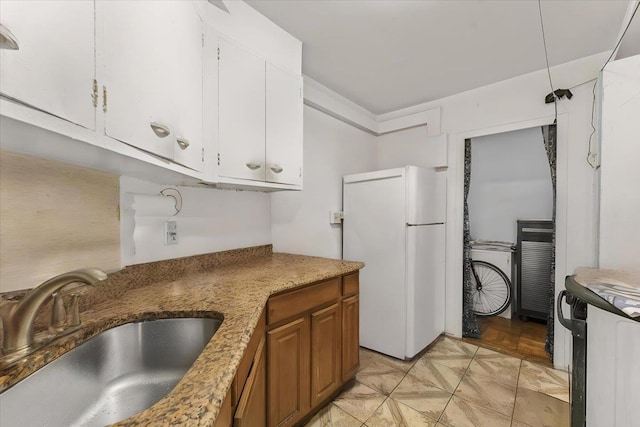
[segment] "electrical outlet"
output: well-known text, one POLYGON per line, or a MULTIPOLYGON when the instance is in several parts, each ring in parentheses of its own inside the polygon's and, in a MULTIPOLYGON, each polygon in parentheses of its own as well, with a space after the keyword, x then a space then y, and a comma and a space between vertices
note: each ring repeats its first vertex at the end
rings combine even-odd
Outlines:
POLYGON ((344 213, 340 211, 334 212, 335 211, 330 211, 330 224, 341 224, 344 217, 343 214, 344 213))
POLYGON ((178 240, 177 221, 165 221, 165 245, 174 245, 178 244, 178 240))

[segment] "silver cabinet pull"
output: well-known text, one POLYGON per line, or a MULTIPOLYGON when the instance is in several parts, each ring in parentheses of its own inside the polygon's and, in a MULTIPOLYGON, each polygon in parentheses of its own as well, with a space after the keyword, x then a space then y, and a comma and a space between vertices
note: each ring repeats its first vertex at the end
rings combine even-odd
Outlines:
POLYGON ((259 163, 251 162, 247 162, 246 165, 249 169, 253 170, 257 170, 257 169, 261 168, 262 165, 259 163))
POLYGON ((269 168, 275 173, 278 174, 282 172, 283 170, 283 168, 277 165, 273 165, 269 168))
POLYGON ((19 50, 19 46, 18 42, 16 38, 13 34, 8 28, 1 24, 0 25, 0 49, 15 50, 19 50))
POLYGON ((177 138, 176 140, 179 146, 182 150, 184 150, 189 147, 190 144, 188 140, 183 138, 177 138))
POLYGON ((170 129, 166 126, 162 124, 155 122, 151 122, 150 125, 151 128, 156 135, 161 138, 164 138, 170 135, 170 129))

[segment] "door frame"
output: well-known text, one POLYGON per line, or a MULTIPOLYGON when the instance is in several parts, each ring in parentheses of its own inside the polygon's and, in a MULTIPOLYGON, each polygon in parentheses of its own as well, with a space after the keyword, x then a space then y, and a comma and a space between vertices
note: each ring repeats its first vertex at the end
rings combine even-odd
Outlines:
MULTIPOLYGON (((466 139, 554 124, 554 115, 549 115, 533 119, 456 133, 449 149, 450 157, 453 161, 448 172, 453 179, 448 179, 447 198, 447 232, 446 305, 446 333, 458 337, 462 337, 462 306, 463 290, 461 285, 463 281, 463 217, 464 195, 464 145, 466 139)), ((569 113, 562 113, 557 115, 556 208, 556 241, 555 298, 564 287, 564 279, 567 274, 567 229, 568 191, 568 135, 569 113)), ((569 362, 571 352, 569 336, 564 328, 559 323, 556 316, 554 320, 554 366, 566 367, 569 362)))

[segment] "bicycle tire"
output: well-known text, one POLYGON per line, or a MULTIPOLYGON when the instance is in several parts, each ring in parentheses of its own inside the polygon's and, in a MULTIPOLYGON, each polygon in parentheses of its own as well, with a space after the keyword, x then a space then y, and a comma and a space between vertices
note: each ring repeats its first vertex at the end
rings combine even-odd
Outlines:
POLYGON ((473 306, 473 310, 476 315, 482 317, 497 315, 505 311, 511 302, 511 282, 501 269, 489 262, 477 260, 471 260, 472 264, 481 281, 482 289, 478 290, 476 284, 475 275, 471 275, 472 292, 471 299, 473 306))

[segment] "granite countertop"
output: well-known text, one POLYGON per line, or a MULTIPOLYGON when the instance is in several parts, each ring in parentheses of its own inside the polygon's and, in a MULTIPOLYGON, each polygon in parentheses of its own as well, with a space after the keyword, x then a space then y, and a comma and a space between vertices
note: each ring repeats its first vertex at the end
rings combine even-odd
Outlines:
POLYGON ((222 315, 224 319, 220 327, 191 368, 170 394, 148 409, 115 425, 123 426, 164 425, 212 426, 215 421, 255 327, 270 295, 283 291, 340 275, 352 273, 362 268, 363 263, 287 254, 269 253, 202 271, 188 272, 164 281, 160 281, 124 291, 116 297, 98 303, 82 312, 82 326, 80 330, 58 339, 7 369, 0 370, 0 390, 6 389, 54 359, 104 330, 130 322, 144 319, 193 316, 202 317, 214 317, 222 315))

